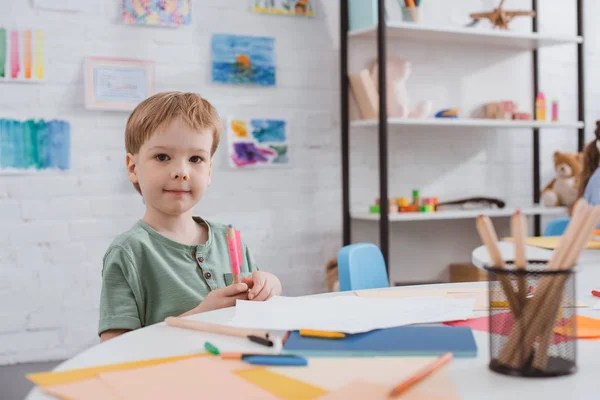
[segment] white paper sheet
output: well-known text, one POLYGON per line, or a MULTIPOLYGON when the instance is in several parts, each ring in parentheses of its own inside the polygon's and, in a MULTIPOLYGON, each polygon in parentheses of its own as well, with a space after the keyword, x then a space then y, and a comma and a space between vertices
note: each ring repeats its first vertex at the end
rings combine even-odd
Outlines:
POLYGON ((593 306, 593 309, 598 310, 600 310, 600 301, 596 302, 593 306))
POLYGON ((344 296, 317 298, 287 297, 279 296, 265 302, 237 301, 235 315, 230 324, 234 326, 270 330, 287 330, 310 329, 334 331, 349 333, 358 333, 378 329, 421 323, 434 323, 466 319, 472 316, 475 299, 448 299, 443 297, 413 298, 363 298, 355 296, 344 296))

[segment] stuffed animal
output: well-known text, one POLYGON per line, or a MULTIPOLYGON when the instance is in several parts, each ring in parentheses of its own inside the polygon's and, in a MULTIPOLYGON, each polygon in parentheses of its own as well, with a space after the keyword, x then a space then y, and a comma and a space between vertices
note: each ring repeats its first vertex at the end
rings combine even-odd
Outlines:
POLYGON ((584 149, 583 154, 583 163, 581 175, 579 182, 578 198, 584 197, 587 202, 592 205, 600 204, 600 152, 598 147, 600 144, 600 121, 597 121, 595 132, 596 139, 588 144, 584 149))
POLYGON ((543 205, 547 207, 564 206, 570 207, 578 199, 578 182, 582 169, 582 153, 563 153, 556 151, 554 154, 554 169, 557 176, 542 190, 541 198, 543 205))

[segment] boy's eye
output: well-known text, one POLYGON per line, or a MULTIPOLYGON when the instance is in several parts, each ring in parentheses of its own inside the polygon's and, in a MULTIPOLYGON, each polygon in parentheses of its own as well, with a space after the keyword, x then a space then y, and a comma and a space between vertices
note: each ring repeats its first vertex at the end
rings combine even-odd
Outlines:
POLYGON ((199 163, 203 161, 201 157, 199 156, 193 156, 190 158, 190 162, 195 163, 199 163))
POLYGON ((162 154, 157 154, 155 157, 156 160, 163 162, 163 161, 167 161, 169 158, 169 156, 165 154, 161 153, 162 154))

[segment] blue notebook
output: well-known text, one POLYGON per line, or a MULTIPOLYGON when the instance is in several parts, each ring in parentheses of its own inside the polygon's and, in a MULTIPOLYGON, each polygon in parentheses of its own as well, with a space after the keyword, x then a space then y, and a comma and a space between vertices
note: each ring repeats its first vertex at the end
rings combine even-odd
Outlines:
POLYGON ((342 339, 331 339, 300 336, 298 331, 291 332, 289 337, 283 347, 285 353, 316 357, 360 357, 389 356, 439 356, 451 351, 454 357, 477 357, 477 347, 470 327, 432 326, 402 326, 346 336, 342 339))

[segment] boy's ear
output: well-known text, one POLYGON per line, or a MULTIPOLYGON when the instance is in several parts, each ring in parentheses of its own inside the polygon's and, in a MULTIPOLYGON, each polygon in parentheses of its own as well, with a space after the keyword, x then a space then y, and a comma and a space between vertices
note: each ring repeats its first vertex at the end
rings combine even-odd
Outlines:
POLYGON ((131 182, 135 184, 139 182, 138 181, 137 175, 135 169, 135 156, 130 153, 129 152, 126 156, 126 164, 128 177, 131 182))

